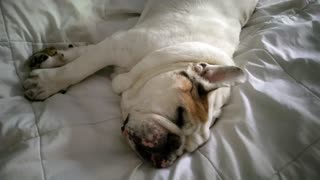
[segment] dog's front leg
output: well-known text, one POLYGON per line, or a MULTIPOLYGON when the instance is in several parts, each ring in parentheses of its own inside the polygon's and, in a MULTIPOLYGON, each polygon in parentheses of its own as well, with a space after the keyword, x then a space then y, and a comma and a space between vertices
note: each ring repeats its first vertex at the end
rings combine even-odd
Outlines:
POLYGON ((115 59, 114 51, 119 48, 113 46, 112 39, 107 38, 107 39, 100 43, 90 48, 87 53, 82 54, 81 56, 63 66, 57 68, 39 69, 35 69, 30 73, 28 78, 24 81, 23 85, 26 90, 25 94, 29 99, 34 100, 42 100, 74 84, 79 82, 97 71, 109 65, 115 65, 115 59))

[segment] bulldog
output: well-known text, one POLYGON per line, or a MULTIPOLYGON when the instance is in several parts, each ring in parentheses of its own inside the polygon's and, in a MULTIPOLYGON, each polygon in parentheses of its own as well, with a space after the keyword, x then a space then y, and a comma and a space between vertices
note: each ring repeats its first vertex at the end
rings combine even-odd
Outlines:
POLYGON ((32 70, 23 84, 25 91, 25 96, 31 100, 42 100, 81 81, 90 75, 107 66, 115 66, 112 78, 113 91, 121 95, 121 105, 124 122, 121 131, 128 141, 130 145, 139 156, 156 167, 162 168, 170 166, 175 160, 185 152, 193 152, 210 138, 210 127, 221 113, 221 109, 229 98, 231 86, 244 82, 246 78, 242 69, 236 66, 232 58, 234 52, 239 42, 239 35, 241 30, 255 9, 258 0, 150 0, 146 4, 140 18, 135 26, 129 30, 116 33, 97 44, 66 49, 47 48, 32 55, 29 62, 32 70))

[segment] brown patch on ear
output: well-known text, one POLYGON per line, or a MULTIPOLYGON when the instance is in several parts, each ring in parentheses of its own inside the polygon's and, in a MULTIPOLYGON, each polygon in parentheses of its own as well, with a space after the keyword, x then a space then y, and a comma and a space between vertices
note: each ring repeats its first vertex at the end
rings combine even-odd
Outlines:
POLYGON ((208 115, 208 101, 207 96, 200 96, 195 94, 195 91, 191 81, 181 76, 179 78, 179 75, 177 79, 178 83, 178 88, 180 91, 180 97, 182 101, 183 105, 186 110, 191 116, 192 119, 203 123, 207 121, 208 115))

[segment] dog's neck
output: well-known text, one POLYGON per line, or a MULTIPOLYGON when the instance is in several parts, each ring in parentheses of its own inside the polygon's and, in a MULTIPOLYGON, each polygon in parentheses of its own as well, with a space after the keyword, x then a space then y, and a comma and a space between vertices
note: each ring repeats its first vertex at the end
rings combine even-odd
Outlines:
POLYGON ((139 62, 130 72, 119 74, 113 79, 112 84, 114 92, 116 92, 120 94, 130 88, 139 81, 143 81, 143 79, 149 79, 155 75, 172 70, 185 67, 191 63, 204 62, 211 64, 220 65, 234 65, 231 55, 225 52, 220 49, 208 44, 199 42, 185 42, 157 50, 150 53, 139 62))
POLYGON ((148 80, 152 79, 154 77, 167 72, 180 70, 186 70, 188 67, 190 63, 186 62, 178 62, 180 63, 175 63, 163 65, 158 67, 151 68, 141 73, 139 77, 136 81, 132 83, 131 87, 126 90, 122 92, 122 101, 126 101, 126 103, 122 103, 122 113, 124 118, 128 115, 129 111, 132 111, 132 107, 140 107, 130 103, 130 99, 134 99, 140 90, 148 80))

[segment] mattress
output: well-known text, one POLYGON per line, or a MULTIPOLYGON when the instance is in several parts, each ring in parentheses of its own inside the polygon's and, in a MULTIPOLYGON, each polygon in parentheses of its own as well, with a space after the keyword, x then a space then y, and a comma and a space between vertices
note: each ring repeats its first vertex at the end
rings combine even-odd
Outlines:
POLYGON ((261 0, 249 22, 242 30, 239 47, 234 56, 235 62, 245 70, 249 81, 234 88, 230 101, 224 108, 222 115, 211 129, 211 137, 206 144, 193 153, 184 154, 173 166, 163 169, 156 169, 140 160, 127 144, 120 132, 122 122, 119 101, 120 97, 112 92, 108 68, 100 71, 78 84, 73 86, 65 94, 59 93, 44 101, 31 102, 24 98, 21 84, 30 70, 25 64, 26 60, 33 52, 47 46, 65 47, 69 44, 82 45, 96 43, 115 32, 128 29, 136 23, 143 8, 144 0, 94 0, 90 1, 52 0, 0 0, 0 180, 79 180, 83 179, 98 180, 106 179, 155 180, 167 179, 200 180, 251 180, 264 179, 273 180, 280 179, 315 180, 320 178, 320 9, 320 0, 261 0))

